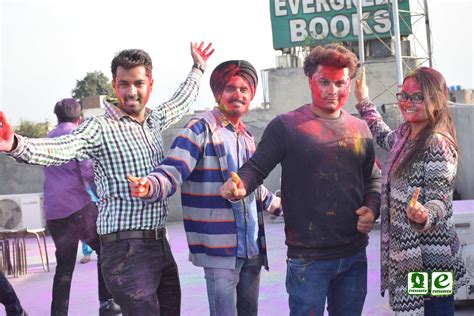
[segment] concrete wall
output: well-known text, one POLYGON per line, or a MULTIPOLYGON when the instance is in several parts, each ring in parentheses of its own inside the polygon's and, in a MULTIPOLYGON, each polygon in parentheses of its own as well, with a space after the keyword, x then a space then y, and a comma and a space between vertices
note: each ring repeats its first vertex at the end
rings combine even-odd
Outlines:
POLYGON ((44 179, 43 172, 43 167, 39 166, 34 166, 17 163, 15 160, 5 155, 0 153, 0 173, 1 177, 0 194, 1 195, 35 193, 43 192, 43 183, 44 179))
POLYGON ((458 142, 460 149, 460 158, 458 168, 456 183, 456 188, 463 200, 474 199, 474 144, 473 140, 474 130, 474 105, 456 105, 449 107, 456 126, 457 132, 458 142))

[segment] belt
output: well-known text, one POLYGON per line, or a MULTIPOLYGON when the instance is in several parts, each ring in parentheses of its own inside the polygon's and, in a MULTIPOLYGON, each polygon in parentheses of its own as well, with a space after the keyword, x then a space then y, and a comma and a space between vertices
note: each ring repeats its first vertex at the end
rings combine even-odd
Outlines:
POLYGON ((137 230, 121 231, 113 233, 108 234, 100 235, 101 244, 103 244, 115 241, 131 239, 147 239, 160 240, 166 237, 166 228, 162 228, 154 230, 137 230))

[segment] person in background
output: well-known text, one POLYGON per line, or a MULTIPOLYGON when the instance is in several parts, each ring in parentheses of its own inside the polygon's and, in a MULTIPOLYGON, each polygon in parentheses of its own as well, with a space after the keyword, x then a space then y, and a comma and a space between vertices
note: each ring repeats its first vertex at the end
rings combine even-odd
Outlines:
POLYGON ((80 263, 83 264, 87 263, 91 261, 91 255, 93 251, 93 250, 88 244, 83 241, 81 241, 81 249, 83 256, 80 260, 80 263))
POLYGON ((241 119, 249 110, 250 103, 255 95, 258 79, 256 69, 246 60, 229 60, 218 65, 211 74, 210 83, 217 105, 213 110, 194 116, 178 134, 173 143, 167 157, 160 163, 157 169, 146 177, 138 178, 130 184, 132 196, 142 198, 149 203, 160 201, 175 193, 178 186, 181 186, 181 198, 183 210, 184 224, 190 252, 190 260, 195 266, 203 267, 207 286, 210 315, 258 315, 258 304, 260 273, 262 265, 268 269, 263 221, 263 209, 275 214, 280 212, 280 198, 274 196, 264 187, 259 188, 245 199, 232 203, 219 196, 219 188, 229 176, 248 160, 255 150, 255 140, 241 119))
MULTIPOLYGON (((81 249, 83 256, 80 260, 80 263, 83 264, 87 263, 91 261, 91 255, 93 251, 93 249, 85 242, 81 240, 81 249)), ((98 201, 98 200, 95 183, 93 182, 86 182, 85 187, 85 188, 91 199, 93 203, 97 205, 98 201)))
POLYGON ((454 296, 436 296, 408 295, 407 290, 407 277, 409 272, 421 271, 430 273, 436 271, 448 271, 453 273, 455 290, 468 281, 461 253, 461 246, 454 227, 452 198, 459 153, 455 127, 449 111, 448 102, 448 89, 444 77, 435 69, 427 67, 419 67, 405 77, 401 92, 396 94, 404 121, 397 129, 391 130, 370 100, 364 72, 356 84, 357 109, 368 125, 379 146, 388 151, 388 155, 384 163, 382 171, 381 226, 381 295, 388 289, 390 306, 397 315, 439 315, 448 316, 454 314, 454 296))
MULTIPOLYGON (((100 243, 96 225, 98 210, 86 190, 86 183, 95 181, 92 160, 72 161, 60 166, 50 166, 44 168, 45 179, 44 184, 44 207, 47 226, 56 248, 56 271, 54 276, 51 309, 51 315, 68 315, 68 310, 72 277, 76 261, 79 241, 83 240, 88 244, 100 255, 100 243)), ((74 99, 62 99, 56 103, 54 110, 58 124, 47 136, 52 138, 70 134, 80 125, 82 105, 74 99)), ((98 262, 98 285, 100 305, 99 310, 101 315, 120 313, 120 308, 115 302, 106 287, 100 267, 98 262)))
POLYGON ((0 111, 0 150, 22 162, 47 166, 64 164, 73 159, 81 160, 92 159, 94 163, 95 181, 99 198, 99 211, 97 227, 101 243, 101 267, 107 287, 121 308, 123 315, 180 315, 181 297, 178 270, 167 239, 165 226, 168 212, 168 202, 148 203, 131 197, 127 179, 128 174, 145 175, 153 171, 164 157, 161 132, 178 121, 196 99, 201 79, 207 65, 207 59, 213 54, 212 44, 206 45, 202 43, 190 43, 193 64, 186 78, 171 99, 151 109, 146 107, 152 91, 154 80, 152 74, 153 67, 151 58, 145 51, 138 49, 127 49, 119 52, 111 62, 112 86, 117 99, 116 103, 103 102, 105 114, 88 118, 70 134, 55 138, 41 139, 29 139, 14 134, 4 115, 0 111))
POLYGON ((357 56, 341 45, 316 46, 305 59, 304 68, 311 92, 312 102, 287 113, 279 115, 268 124, 255 153, 238 171, 241 181, 237 183, 229 179, 221 188, 222 196, 233 201, 238 201, 258 187, 278 163, 282 165, 281 194, 285 223, 286 244, 288 248, 286 289, 289 295, 290 315, 323 315, 326 299, 329 315, 361 315, 367 291, 367 263, 366 248, 368 244, 368 232, 373 228, 374 220, 378 217, 380 193, 380 176, 375 164, 374 143, 366 123, 342 109, 349 96, 351 81, 355 76, 358 68, 357 56))
POLYGON ((0 303, 4 305, 6 314, 6 316, 28 316, 28 315, 23 308, 13 288, 3 272, 4 271, 0 271, 0 303))

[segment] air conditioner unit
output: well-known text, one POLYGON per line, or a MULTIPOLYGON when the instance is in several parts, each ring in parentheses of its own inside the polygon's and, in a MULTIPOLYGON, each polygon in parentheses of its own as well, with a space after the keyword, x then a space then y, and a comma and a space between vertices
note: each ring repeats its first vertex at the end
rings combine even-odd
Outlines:
POLYGON ((45 222, 43 202, 43 193, 34 193, 30 194, 0 195, 0 231, 23 229, 28 228, 32 229, 45 227, 45 222))

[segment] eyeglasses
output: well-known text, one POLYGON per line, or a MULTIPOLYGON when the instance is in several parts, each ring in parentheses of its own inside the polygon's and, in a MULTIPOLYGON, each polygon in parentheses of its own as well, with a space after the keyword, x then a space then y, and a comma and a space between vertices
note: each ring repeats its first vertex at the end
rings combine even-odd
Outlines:
POLYGON ((403 92, 401 93, 397 93, 396 96, 397 100, 401 102, 405 102, 409 99, 413 104, 419 104, 423 102, 424 101, 424 97, 422 94, 416 93, 412 95, 408 95, 408 94, 403 92))

